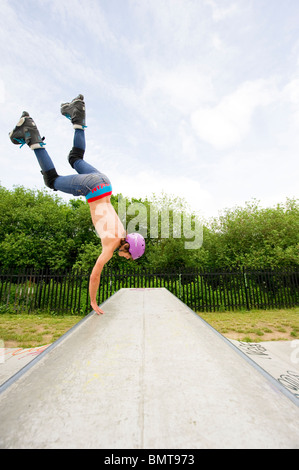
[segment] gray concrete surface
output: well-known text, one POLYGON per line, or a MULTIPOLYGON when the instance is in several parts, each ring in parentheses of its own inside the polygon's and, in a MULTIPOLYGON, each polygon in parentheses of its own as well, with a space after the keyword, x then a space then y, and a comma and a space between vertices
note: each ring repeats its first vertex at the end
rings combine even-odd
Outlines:
POLYGON ((4 383, 18 372, 46 349, 50 345, 45 345, 40 347, 28 348, 0 348, 0 385, 4 384, 4 383))
POLYGON ((183 449, 218 448, 299 448, 299 413, 298 400, 230 341, 226 340, 165 289, 122 289, 103 305, 105 312, 103 316, 91 314, 69 333, 38 356, 10 381, 0 388, 0 448, 92 448, 115 449, 183 449))
POLYGON ((231 340, 234 345, 235 345, 244 353, 288 390, 299 400, 299 340, 287 341, 274 341, 255 343, 249 343, 231 340))

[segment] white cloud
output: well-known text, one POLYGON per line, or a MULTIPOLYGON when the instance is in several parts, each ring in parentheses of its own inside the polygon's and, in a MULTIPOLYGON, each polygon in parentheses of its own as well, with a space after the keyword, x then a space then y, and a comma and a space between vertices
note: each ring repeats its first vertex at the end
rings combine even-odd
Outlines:
POLYGON ((212 206, 212 195, 202 187, 200 183, 194 179, 181 175, 174 177, 165 175, 158 170, 137 171, 135 174, 119 174, 114 175, 112 183, 115 193, 122 193, 125 197, 143 198, 152 196, 154 194, 158 195, 164 193, 185 199, 193 211, 206 212, 208 213, 212 206))
POLYGON ((4 103, 5 101, 5 86, 4 81, 0 79, 0 103, 4 103))
POLYGON ((285 99, 293 104, 297 105, 299 102, 299 79, 292 79, 284 88, 282 94, 285 99))
POLYGON ((181 121, 178 127, 178 136, 180 140, 181 146, 181 151, 183 156, 186 163, 195 162, 198 158, 199 153, 198 148, 198 143, 196 138, 189 125, 186 121, 181 121))
POLYGON ((146 79, 143 91, 144 96, 148 98, 154 98, 156 94, 158 100, 160 93, 166 100, 167 104, 175 108, 182 113, 191 113, 201 102, 207 102, 213 95, 213 87, 208 77, 200 71, 197 65, 193 64, 189 65, 185 63, 177 66, 171 69, 166 69, 148 64, 146 74, 146 79))
POLYGON ((295 79, 297 78, 291 80, 286 84, 281 93, 281 102, 285 109, 288 109, 288 128, 286 132, 283 136, 283 139, 290 144, 292 141, 293 145, 299 142, 298 130, 299 124, 299 79, 295 79))
POLYGON ((193 48, 199 37, 201 37, 207 23, 207 19, 202 1, 194 0, 161 0, 157 1, 149 0, 144 0, 141 2, 137 0, 131 0, 130 3, 134 13, 137 23, 136 28, 142 28, 142 34, 143 44, 152 45, 152 51, 156 51, 156 48, 160 48, 160 54, 155 54, 164 56, 165 46, 171 58, 186 47, 193 48))
POLYGON ((274 99, 276 93, 272 83, 264 80, 259 80, 251 82, 246 82, 239 86, 236 91, 226 96, 215 107, 201 107, 191 115, 191 123, 199 138, 207 142, 217 149, 223 149, 231 147, 241 142, 242 140, 249 132, 254 111, 260 106, 265 106, 271 103, 274 99))
POLYGON ((220 2, 218 3, 214 0, 205 0, 205 3, 210 6, 211 6, 212 10, 212 16, 215 22, 222 21, 235 14, 238 8, 238 6, 236 2, 235 1, 227 3, 227 5, 224 5, 224 1, 223 0, 221 1, 221 5, 220 7, 220 2))
POLYGON ((71 30, 73 34, 72 40, 75 48, 79 46, 79 42, 83 31, 92 36, 94 41, 98 41, 103 42, 107 45, 113 45, 117 42, 116 38, 108 24, 107 19, 101 6, 101 3, 96 0, 90 0, 82 2, 81 0, 42 0, 41 4, 44 8, 44 4, 47 3, 47 10, 49 15, 59 18, 59 23, 62 24, 66 32, 71 30))

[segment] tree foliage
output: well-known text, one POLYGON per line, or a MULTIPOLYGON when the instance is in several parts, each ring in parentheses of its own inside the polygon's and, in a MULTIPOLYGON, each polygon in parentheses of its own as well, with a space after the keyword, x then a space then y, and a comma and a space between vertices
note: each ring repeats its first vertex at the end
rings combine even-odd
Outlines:
POLYGON ((210 266, 236 268, 241 266, 270 268, 279 267, 299 267, 299 207, 298 200, 287 199, 285 204, 278 204, 273 208, 261 208, 257 200, 246 203, 245 207, 237 207, 227 210, 217 218, 213 219, 205 232, 203 248, 206 258, 205 262, 210 266))
MULTIPOLYGON (((184 200, 163 194, 149 199, 125 199, 120 195, 112 196, 111 201, 116 211, 120 214, 126 227, 134 227, 142 232, 146 239, 146 254, 135 263, 161 269, 193 267, 206 268, 270 267, 299 267, 299 209, 298 200, 289 199, 273 208, 261 208, 258 202, 254 200, 241 207, 226 210, 218 217, 206 222, 200 221, 203 226, 203 245, 195 249, 186 249, 186 243, 194 235, 200 219, 190 209, 184 200), (187 234, 184 229, 185 216, 189 217, 190 229, 187 234)), ((90 271, 101 251, 101 243, 92 225, 88 203, 77 198, 67 203, 58 196, 42 191, 16 187, 12 191, 0 186, 0 267, 21 267, 48 268, 59 270, 78 268, 90 271)), ((124 259, 115 255, 109 263, 114 266, 129 263, 124 259)))

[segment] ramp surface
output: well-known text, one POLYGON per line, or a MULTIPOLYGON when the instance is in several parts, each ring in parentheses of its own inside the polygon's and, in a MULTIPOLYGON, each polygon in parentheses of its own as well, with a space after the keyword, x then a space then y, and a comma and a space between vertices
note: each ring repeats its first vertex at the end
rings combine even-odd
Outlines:
POLYGON ((122 289, 103 305, 104 315, 91 314, 61 340, 47 349, 10 383, 1 387, 0 404, 0 448, 92 448, 115 449, 188 449, 213 448, 299 448, 299 408, 278 383, 259 370, 250 359, 231 343, 220 335, 165 289, 122 289))

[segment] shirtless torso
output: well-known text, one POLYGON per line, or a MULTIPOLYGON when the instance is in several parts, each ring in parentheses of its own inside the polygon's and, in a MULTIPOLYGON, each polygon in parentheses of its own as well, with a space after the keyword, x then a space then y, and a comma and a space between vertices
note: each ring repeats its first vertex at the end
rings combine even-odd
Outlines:
MULTIPOLYGON (((102 252, 97 260, 90 276, 89 289, 91 305, 97 314, 104 313, 97 305, 96 297, 100 282, 100 277, 104 266, 112 257, 114 252, 120 245, 122 239, 126 237, 126 232, 123 225, 118 216, 110 201, 110 196, 89 203, 92 221, 96 231, 101 240, 102 246, 102 252)), ((118 254, 129 259, 131 257, 129 253, 118 254)))

